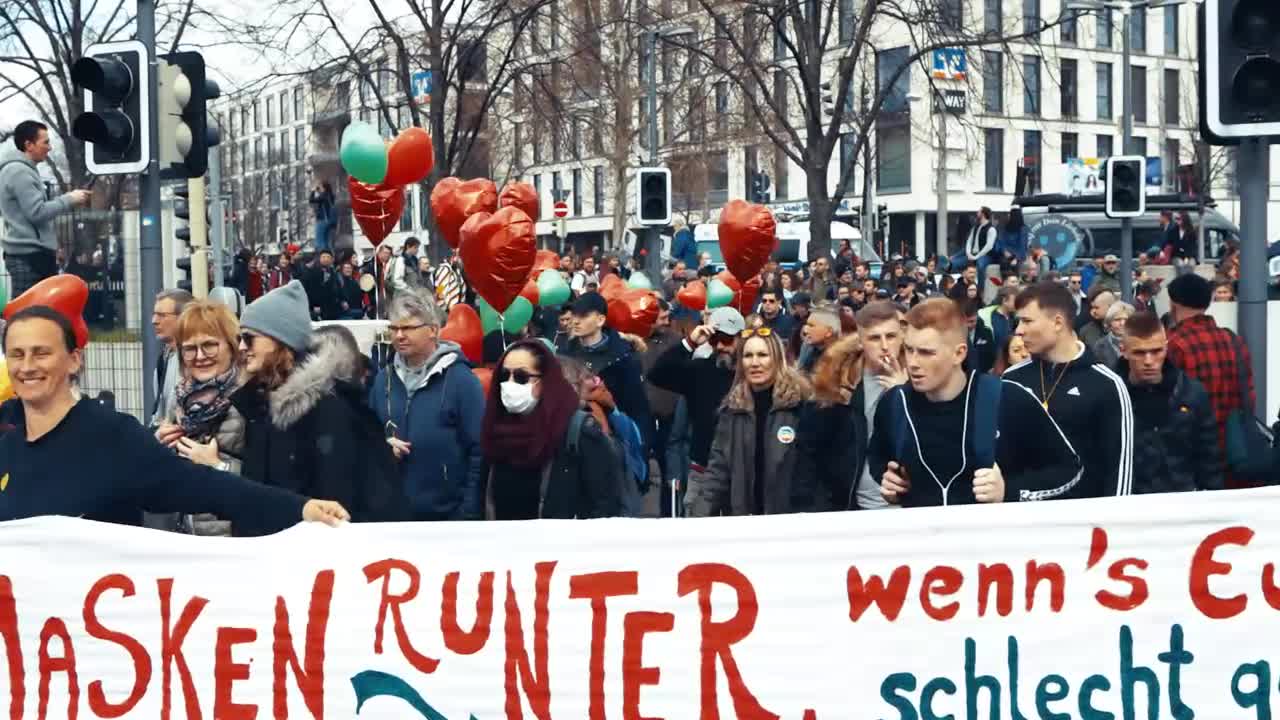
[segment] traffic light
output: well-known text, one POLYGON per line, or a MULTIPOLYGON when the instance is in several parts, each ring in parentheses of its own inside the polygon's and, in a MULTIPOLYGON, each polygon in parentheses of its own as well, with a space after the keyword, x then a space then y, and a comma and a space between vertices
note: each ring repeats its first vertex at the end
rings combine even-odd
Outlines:
POLYGON ((671 177, 670 170, 666 168, 639 168, 636 172, 636 215, 638 224, 648 226, 665 226, 671 223, 671 177))
POLYGON ((180 278, 177 284, 179 288, 193 293, 191 264, 192 258, 190 216, 189 190, 185 185, 174 189, 174 196, 173 213, 176 225, 178 220, 186 221, 186 226, 175 228, 174 234, 179 243, 174 249, 185 254, 176 261, 177 268, 185 274, 185 279, 180 278))
POLYGON ((1208 0, 1200 12, 1200 43, 1201 47, 1200 94, 1203 135, 1212 144, 1227 144, 1242 138, 1280 136, 1280 5, 1274 0, 1208 0))
POLYGON ((1141 156, 1118 156, 1107 159, 1105 176, 1106 184, 1105 215, 1110 218, 1133 218, 1142 216, 1145 212, 1145 158, 1141 156))
POLYGON ((766 173, 760 172, 753 172, 751 178, 752 183, 751 190, 751 201, 757 203, 767 203, 769 200, 770 178, 766 173))
POLYGON ((888 206, 885 204, 880 204, 876 206, 875 229, 877 230, 884 231, 888 229, 889 221, 888 206))
POLYGON ((144 172, 150 160, 150 124, 149 67, 146 47, 140 42, 131 40, 90 46, 84 54, 72 64, 70 76, 74 84, 83 89, 85 110, 72 120, 72 135, 85 143, 86 166, 92 172, 99 175, 144 172))
POLYGON ((162 57, 158 87, 159 139, 158 145, 161 177, 165 179, 202 177, 207 172, 209 148, 220 143, 220 135, 215 123, 208 122, 207 102, 221 96, 217 83, 208 78, 203 57, 197 52, 177 52, 162 57))

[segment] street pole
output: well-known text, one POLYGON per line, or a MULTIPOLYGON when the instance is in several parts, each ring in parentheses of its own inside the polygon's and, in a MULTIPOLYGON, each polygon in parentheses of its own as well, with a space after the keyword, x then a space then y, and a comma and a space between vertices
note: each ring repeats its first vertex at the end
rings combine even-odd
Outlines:
POLYGON ((224 283, 223 245, 224 241, 224 211, 221 190, 221 155, 219 151, 215 150, 209 154, 209 182, 213 190, 210 200, 211 219, 212 223, 210 230, 210 243, 214 268, 213 287, 221 287, 224 283))
MULTIPOLYGON (((1131 37, 1130 6, 1126 4, 1121 6, 1122 28, 1122 142, 1123 154, 1130 154, 1132 150, 1132 107, 1131 66, 1131 37)), ((1133 227, 1131 218, 1122 218, 1121 223, 1120 283, 1122 300, 1127 303, 1133 303, 1133 263, 1134 259, 1133 242, 1133 227)), ((1145 171, 1141 190, 1145 193, 1145 171)))
MULTIPOLYGON (((657 60, 656 55, 658 34, 657 30, 647 30, 646 37, 648 56, 647 70, 648 72, 647 83, 649 164, 655 168, 658 163, 658 138, 657 125, 658 121, 656 76, 657 70, 657 60)), ((642 231, 644 235, 644 246, 647 250, 644 266, 646 274, 655 287, 660 287, 662 282, 661 235, 661 227, 651 227, 642 231)))
POLYGON ((935 97, 935 102, 938 103, 939 153, 936 182, 937 186, 936 248, 939 259, 949 257, 948 218, 947 156, 948 152, 947 125, 947 108, 940 95, 935 97))
MULTIPOLYGON (((137 38, 147 49, 149 86, 147 94, 151 101, 149 115, 150 161, 147 169, 139 178, 140 205, 139 258, 141 284, 140 295, 140 314, 145 316, 145 306, 153 301, 163 287, 163 261, 158 140, 159 122, 156 106, 158 69, 155 44, 155 0, 137 0, 137 38)), ((143 410, 146 416, 154 404, 157 389, 153 385, 152 371, 157 365, 160 352, 159 341, 148 325, 142 333, 143 410)))
POLYGON ((192 289, 194 297, 204 299, 208 297, 208 274, 207 209, 205 193, 205 181, 203 177, 188 179, 189 204, 192 289))
POLYGON ((1268 231, 1269 142, 1265 139, 1249 138, 1241 141, 1238 151, 1238 170, 1241 217, 1240 226, 1241 235, 1240 268, 1237 327, 1250 352, 1252 364, 1251 369, 1259 401, 1255 406, 1255 413, 1260 421, 1267 422, 1267 311, 1268 249, 1269 238, 1268 231))

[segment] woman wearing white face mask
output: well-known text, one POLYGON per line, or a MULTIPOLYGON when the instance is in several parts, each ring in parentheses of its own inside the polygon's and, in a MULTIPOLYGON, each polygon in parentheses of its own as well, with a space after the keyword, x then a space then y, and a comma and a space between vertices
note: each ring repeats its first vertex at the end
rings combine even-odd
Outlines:
POLYGON ((621 459, 590 413, 582 410, 579 393, 566 379, 556 356, 540 341, 521 341, 512 345, 499 361, 488 397, 481 438, 484 455, 492 467, 488 485, 494 519, 503 520, 550 518, 564 519, 609 517, 621 514, 621 459))

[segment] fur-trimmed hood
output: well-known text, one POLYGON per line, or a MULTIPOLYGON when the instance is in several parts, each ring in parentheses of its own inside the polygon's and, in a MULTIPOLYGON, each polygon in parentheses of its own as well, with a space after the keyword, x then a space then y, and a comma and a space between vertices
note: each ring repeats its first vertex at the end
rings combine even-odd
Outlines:
MULTIPOLYGON (((792 368, 787 367, 779 370, 773 386, 773 410, 793 409, 812 398, 812 388, 808 380, 800 373, 792 368)), ((722 407, 728 411, 749 413, 754 410, 754 402, 748 385, 744 380, 735 383, 725 398, 722 407)))
POLYGON ((269 407, 272 424, 278 429, 286 430, 304 417, 325 397, 334 393, 340 382, 359 386, 362 372, 361 357, 349 349, 333 334, 316 333, 306 354, 282 386, 270 392, 269 407))

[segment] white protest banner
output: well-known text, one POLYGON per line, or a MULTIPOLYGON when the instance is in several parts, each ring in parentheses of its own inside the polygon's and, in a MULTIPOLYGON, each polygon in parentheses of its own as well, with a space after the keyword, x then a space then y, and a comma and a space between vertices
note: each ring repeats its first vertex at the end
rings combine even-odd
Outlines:
POLYGON ((1001 718, 1269 719, 1277 702, 1278 626, 1276 489, 979 507, 701 520, 636 520, 299 527, 262 539, 201 539, 64 519, 38 519, 0 525, 4 559, 0 580, 0 717, 19 718, 324 718, 618 720, 1001 718))

